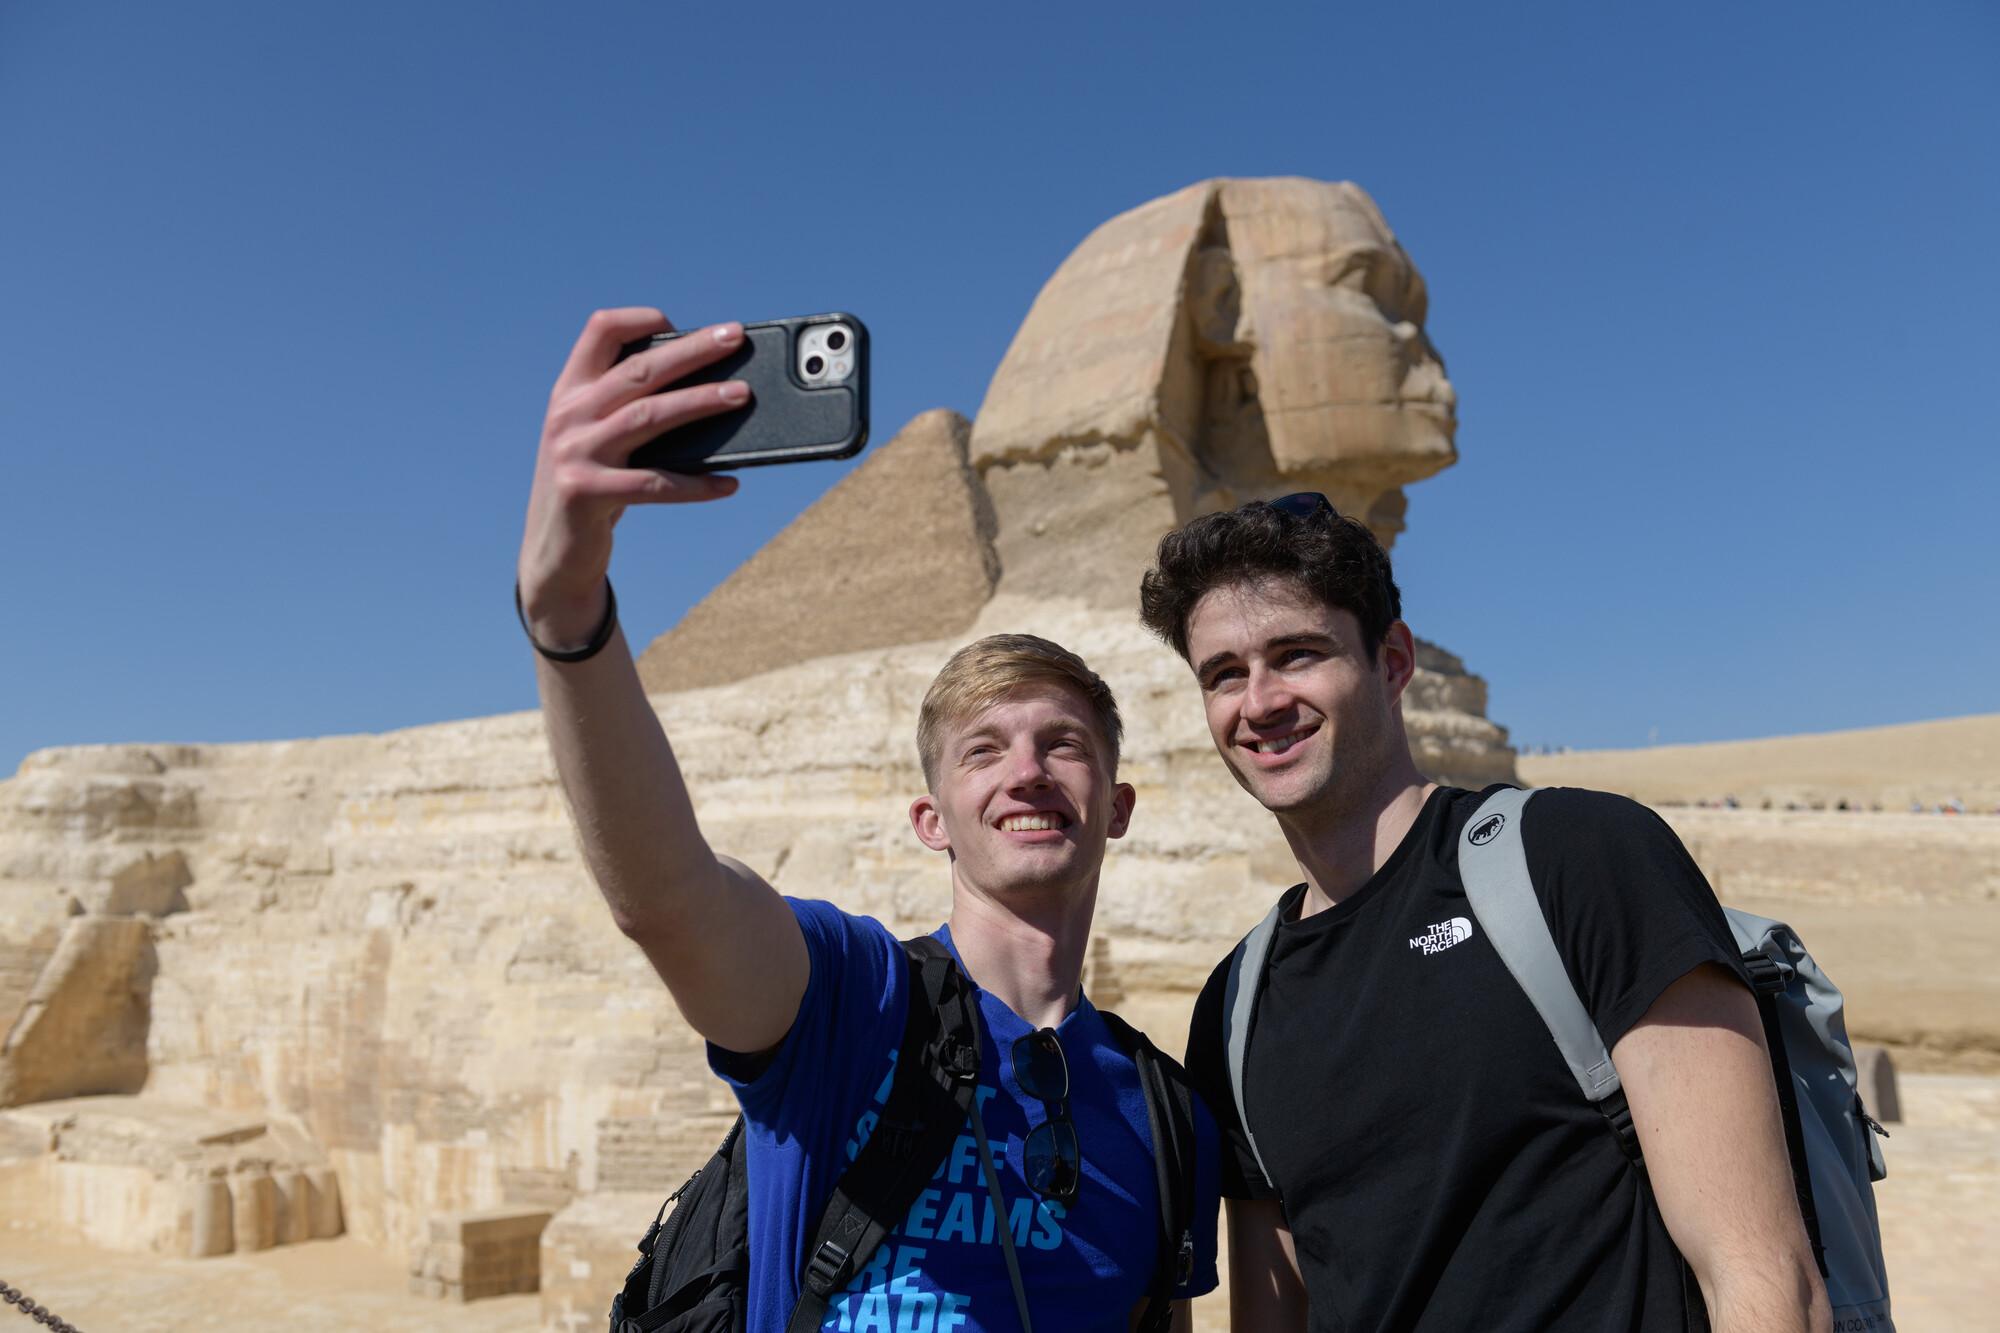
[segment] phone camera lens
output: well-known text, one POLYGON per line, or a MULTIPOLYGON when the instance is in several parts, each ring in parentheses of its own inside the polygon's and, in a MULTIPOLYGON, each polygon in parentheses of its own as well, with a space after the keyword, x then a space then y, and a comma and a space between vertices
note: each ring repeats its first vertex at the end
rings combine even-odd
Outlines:
POLYGON ((804 369, 808 375, 817 376, 824 371, 826 363, 824 359, 816 354, 805 358, 804 369))
POLYGON ((827 347, 833 351, 838 351, 845 347, 847 342, 847 336, 844 331, 836 329, 829 334, 827 340, 827 347))

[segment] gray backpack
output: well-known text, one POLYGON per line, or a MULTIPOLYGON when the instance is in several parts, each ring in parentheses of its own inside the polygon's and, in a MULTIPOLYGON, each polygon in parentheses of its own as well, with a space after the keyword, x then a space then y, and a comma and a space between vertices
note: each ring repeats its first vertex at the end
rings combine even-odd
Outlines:
MULTIPOLYGON (((1842 997, 1787 925, 1732 909, 1724 909, 1756 992, 1774 1071, 1802 1217, 1827 1289, 1836 1329, 1894 1333, 1872 1183, 1887 1174, 1877 1135, 1887 1136, 1864 1108, 1842 1014, 1842 997)), ((1584 1095, 1603 1112, 1629 1158, 1641 1160, 1636 1132, 1611 1058, 1561 960, 1532 884, 1519 830, 1532 790, 1502 789, 1483 802, 1460 835, 1460 873, 1473 913, 1548 1028, 1584 1095)), ((1223 1011, 1225 1047, 1236 1108, 1252 1153, 1263 1168, 1244 1104, 1244 1070, 1252 1016, 1280 910, 1276 907, 1237 947, 1229 963, 1223 1011)))

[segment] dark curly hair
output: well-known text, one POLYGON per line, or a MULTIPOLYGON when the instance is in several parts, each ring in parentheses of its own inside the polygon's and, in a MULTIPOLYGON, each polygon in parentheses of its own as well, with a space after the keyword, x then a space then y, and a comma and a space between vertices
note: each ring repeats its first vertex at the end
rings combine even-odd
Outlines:
POLYGON ((1236 509, 1202 516, 1165 535, 1158 545, 1155 566, 1142 577, 1140 614, 1144 624, 1188 660, 1188 617, 1202 597, 1214 588, 1273 578, 1290 583, 1329 606, 1349 611, 1358 619, 1371 666, 1390 625, 1401 617, 1400 593, 1394 581, 1389 555, 1363 522, 1328 510, 1316 516, 1302 517, 1255 500, 1236 509))

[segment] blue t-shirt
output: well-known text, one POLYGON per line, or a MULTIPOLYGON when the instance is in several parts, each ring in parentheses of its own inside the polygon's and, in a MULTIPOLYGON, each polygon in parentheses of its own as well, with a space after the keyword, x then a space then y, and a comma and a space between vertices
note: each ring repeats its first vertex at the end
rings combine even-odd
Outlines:
MULTIPOLYGON (((747 1082, 730 1076, 731 1055, 710 1046, 710 1066, 733 1087, 746 1116, 751 1272, 747 1325, 750 1333, 782 1333, 797 1298, 803 1251, 834 1184, 860 1149, 886 1100, 909 1001, 909 969, 902 946, 881 924, 818 901, 789 900, 808 946, 812 974, 794 1023, 769 1064, 747 1082)), ((1025 1183, 1024 1137, 1047 1117, 1043 1103, 1022 1093, 1013 1079, 1010 1047, 1033 1027, 981 990, 982 1036, 979 1101, 1036 1327, 1088 1333, 1126 1333, 1130 1311, 1146 1296, 1158 1256, 1158 1189, 1147 1113, 1135 1065, 1114 1041, 1087 997, 1057 1028, 1070 1069, 1070 1106, 1083 1160, 1082 1180, 1072 1205, 1040 1199, 1025 1183)), ((845 1291, 831 1300, 823 1329, 840 1333, 1012 1333, 1019 1322, 970 1117, 928 1188, 845 1291)), ((1193 1297, 1214 1289, 1219 1145, 1214 1122, 1198 1103, 1194 1275, 1176 1294, 1193 1297)))

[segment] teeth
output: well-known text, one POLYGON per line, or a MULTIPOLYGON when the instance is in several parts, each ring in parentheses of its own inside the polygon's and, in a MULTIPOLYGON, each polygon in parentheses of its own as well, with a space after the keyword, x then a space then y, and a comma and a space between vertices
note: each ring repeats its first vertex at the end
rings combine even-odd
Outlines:
POLYGON ((1279 738, 1257 742, 1252 746, 1257 752, 1267 754, 1283 754, 1306 737, 1307 732, 1300 732, 1279 738))
POLYGON ((1028 831, 1055 830, 1061 826, 1059 818, 1052 814, 1028 814, 1006 817, 1001 823, 1001 828, 1006 831, 1028 831))

